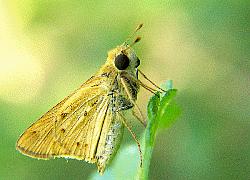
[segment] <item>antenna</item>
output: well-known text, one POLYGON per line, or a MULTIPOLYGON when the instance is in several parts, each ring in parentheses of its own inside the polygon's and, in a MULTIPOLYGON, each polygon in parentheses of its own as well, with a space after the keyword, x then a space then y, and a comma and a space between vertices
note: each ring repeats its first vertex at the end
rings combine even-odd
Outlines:
MULTIPOLYGON (((129 36, 128 37, 125 41, 126 44, 128 40, 129 41, 136 33, 138 31, 143 27, 143 23, 139 24, 131 35, 129 36)), ((137 37, 136 40, 131 44, 135 44, 135 43, 140 41, 141 38, 137 37)))
POLYGON ((129 47, 132 47, 133 45, 141 40, 141 37, 139 35, 130 45, 129 47))
MULTIPOLYGON (((136 33, 138 31, 143 27, 143 23, 142 23, 138 25, 132 34, 128 37, 124 43, 124 44, 128 44, 127 41, 131 39, 136 33)), ((141 37, 139 36, 137 36, 135 40, 128 46, 122 51, 125 51, 141 40, 141 37)))

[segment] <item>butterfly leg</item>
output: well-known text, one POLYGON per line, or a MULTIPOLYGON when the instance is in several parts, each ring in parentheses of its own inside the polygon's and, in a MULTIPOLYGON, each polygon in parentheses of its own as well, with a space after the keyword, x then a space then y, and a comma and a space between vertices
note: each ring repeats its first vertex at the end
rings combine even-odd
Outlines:
POLYGON ((147 124, 145 120, 142 119, 145 119, 144 116, 143 116, 141 111, 139 107, 135 101, 133 99, 125 83, 125 82, 124 78, 121 78, 121 82, 125 90, 126 94, 127 94, 129 99, 132 103, 137 109, 141 117, 142 118, 137 118, 144 126, 145 128, 147 124))
POLYGON ((138 69, 138 72, 148 81, 154 86, 163 92, 165 92, 167 91, 163 89, 158 86, 145 75, 142 71, 138 69))
POLYGON ((153 94, 157 94, 156 93, 157 90, 154 89, 141 82, 140 80, 137 80, 140 85, 147 90, 153 94))
POLYGON ((139 141, 136 136, 136 134, 132 131, 131 126, 125 121, 127 121, 125 117, 118 111, 118 113, 120 116, 123 123, 128 130, 131 134, 133 138, 136 142, 138 147, 140 158, 140 167, 142 167, 142 154, 141 147, 139 141))
POLYGON ((135 109, 132 109, 132 115, 144 125, 145 128, 147 125, 147 121, 143 119, 140 118, 142 117, 140 117, 136 114, 135 109))
POLYGON ((159 90, 162 92, 167 92, 161 88, 154 83, 145 76, 145 74, 143 74, 138 68, 138 72, 140 72, 146 80, 147 80, 157 88, 158 88, 158 90, 149 86, 145 84, 141 81, 140 80, 135 78, 131 75, 128 73, 127 72, 127 76, 129 76, 129 78, 134 80, 135 81, 141 86, 150 92, 156 95, 158 95, 155 93, 159 90))

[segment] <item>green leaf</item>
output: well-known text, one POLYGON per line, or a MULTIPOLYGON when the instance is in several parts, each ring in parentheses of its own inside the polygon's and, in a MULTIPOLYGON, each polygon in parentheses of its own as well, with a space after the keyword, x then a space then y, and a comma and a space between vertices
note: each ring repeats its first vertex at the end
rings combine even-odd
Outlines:
POLYGON ((176 95, 177 91, 176 89, 171 89, 172 87, 172 83, 173 82, 169 81, 166 83, 168 88, 167 92, 160 94, 159 92, 150 98, 150 100, 148 104, 148 124, 145 133, 145 137, 144 142, 145 140, 143 159, 143 167, 139 169, 137 177, 137 179, 148 179, 150 164, 151 159, 156 136, 158 127, 164 128, 168 127, 175 122, 176 118, 180 115, 180 109, 177 105, 174 100, 173 100, 176 95))
POLYGON ((150 145, 153 145, 155 133, 156 130, 158 125, 157 116, 158 109, 160 102, 160 95, 158 92, 156 95, 152 96, 148 104, 148 108, 147 114, 148 112, 148 118, 152 120, 148 122, 147 128, 145 133, 146 139, 150 139, 149 140, 150 145))
POLYGON ((159 126, 161 128, 166 128, 170 126, 170 125, 174 123, 177 118, 181 113, 181 109, 177 104, 174 99, 175 95, 176 97, 177 89, 170 89, 172 90, 168 90, 165 95, 161 98, 161 103, 159 109, 159 113, 158 111, 159 116, 158 118, 160 119, 159 126))

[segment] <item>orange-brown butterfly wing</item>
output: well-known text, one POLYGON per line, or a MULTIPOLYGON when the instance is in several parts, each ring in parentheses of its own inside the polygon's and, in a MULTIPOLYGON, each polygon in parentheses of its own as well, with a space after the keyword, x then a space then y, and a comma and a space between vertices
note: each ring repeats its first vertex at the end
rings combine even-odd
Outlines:
POLYGON ((103 88, 107 80, 102 77, 93 77, 85 83, 79 89, 59 103, 28 128, 21 136, 17 142, 17 149, 24 154, 31 157, 46 159, 57 157, 67 157, 81 160, 85 160, 92 163, 96 161, 95 154, 100 134, 101 129, 105 119, 112 119, 110 118, 106 118, 108 113, 110 98, 107 94, 107 89, 103 88))

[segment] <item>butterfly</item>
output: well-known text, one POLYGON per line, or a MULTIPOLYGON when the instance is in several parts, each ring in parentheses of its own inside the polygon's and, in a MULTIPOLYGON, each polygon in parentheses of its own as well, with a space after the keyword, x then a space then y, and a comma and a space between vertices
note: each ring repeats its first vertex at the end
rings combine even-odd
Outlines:
MULTIPOLYGON (((141 86, 155 94, 157 90, 141 82, 138 78, 138 72, 159 90, 163 90, 147 78, 138 68, 140 61, 132 47, 135 43, 139 42, 141 38, 137 37, 133 43, 129 45, 126 41, 121 45, 108 52, 107 60, 97 73, 90 78, 84 83, 79 88, 56 105, 34 123, 21 135, 16 144, 16 149, 23 154, 33 158, 42 159, 50 159, 60 157, 82 160, 96 164, 100 174, 103 174, 108 164, 109 164, 119 148, 121 139, 123 134, 124 127, 127 128, 137 143, 142 165, 142 154, 139 142, 131 127, 126 119, 125 114, 126 111, 133 111, 133 115, 146 127, 146 121, 136 103, 137 95, 141 86), (137 114, 135 111, 137 108, 137 114)), ((134 32, 136 32, 142 27, 141 23, 134 32)))

